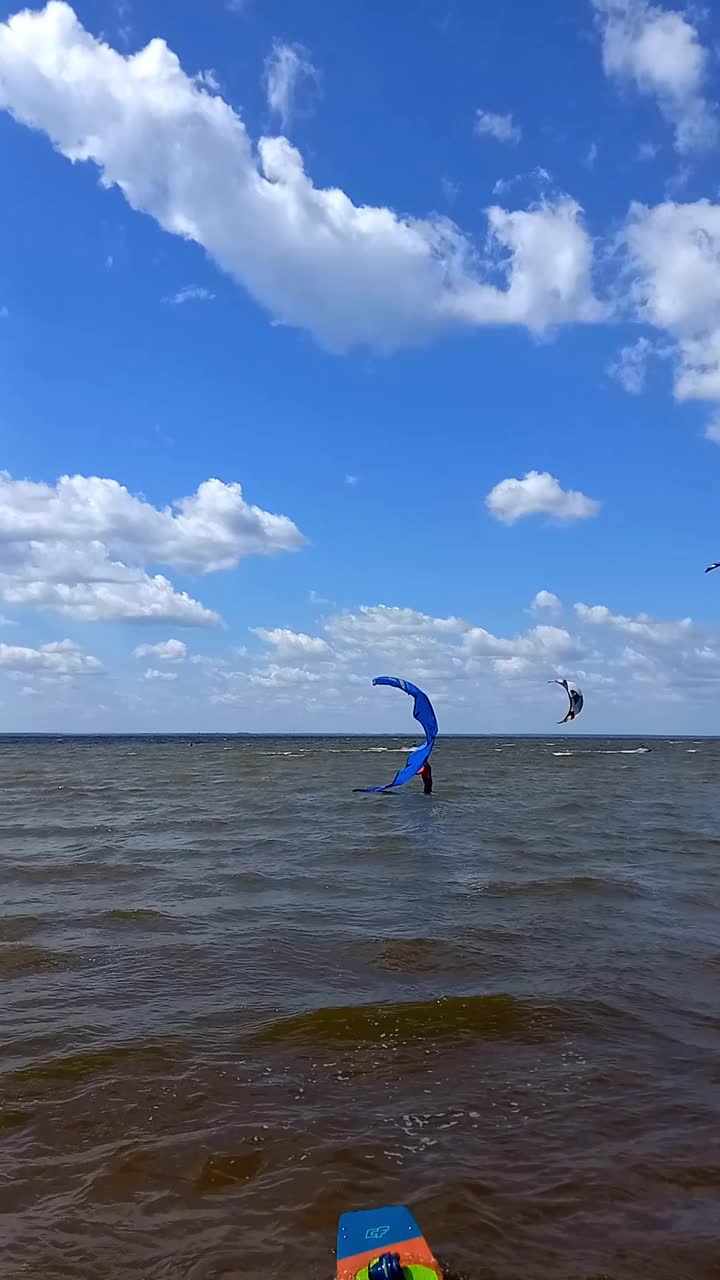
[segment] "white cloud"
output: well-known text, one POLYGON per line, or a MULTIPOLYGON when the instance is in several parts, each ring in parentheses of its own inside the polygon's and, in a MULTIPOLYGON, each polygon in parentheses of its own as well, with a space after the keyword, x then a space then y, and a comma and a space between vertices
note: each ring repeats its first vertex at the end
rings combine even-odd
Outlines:
POLYGON ((176 500, 169 507, 157 508, 113 479, 79 476, 62 476, 55 486, 24 480, 15 480, 6 472, 0 472, 0 538, 5 546, 26 542, 84 544, 91 540, 101 542, 111 555, 133 556, 139 549, 145 561, 163 563, 191 572, 205 573, 234 568, 246 556, 295 550, 304 544, 303 536, 287 516, 272 514, 245 502, 240 484, 211 479, 200 484, 195 494, 176 500))
POLYGON ((511 114, 500 114, 478 109, 475 118, 474 131, 478 136, 491 138, 502 143, 516 143, 520 141, 522 134, 520 127, 513 120, 511 114))
POLYGON ((468 320, 481 323, 493 322, 523 324, 539 334, 553 325, 570 322, 596 322, 607 317, 609 310, 594 297, 591 284, 592 244, 580 221, 582 211, 579 205, 568 197, 553 201, 544 199, 531 211, 508 212, 498 207, 488 209, 490 234, 497 248, 507 250, 511 261, 507 290, 494 296, 480 286, 466 290, 468 305, 468 320))
POLYGON ((357 648, 384 648, 386 652, 396 651, 398 647, 405 649, 420 649, 447 636, 460 635, 469 628, 469 624, 458 618, 434 618, 412 609, 381 605, 360 607, 354 612, 349 611, 338 614, 327 621, 326 628, 333 641, 342 647, 357 648))
POLYGON ((0 320, 5 320, 9 318, 9 309, 5 304, 0 307, 0 320))
MULTIPOLYGON (((662 705, 677 704, 676 731, 689 723, 699 731, 698 710, 710 707, 702 727, 712 729, 712 709, 720 684, 720 629, 701 625, 688 618, 660 620, 645 614, 624 615, 605 605, 575 605, 573 626, 533 625, 517 634, 497 634, 473 620, 434 617, 408 607, 365 606, 330 617, 319 635, 270 629, 270 660, 231 646, 222 656, 185 663, 152 662, 143 674, 141 697, 136 683, 111 681, 103 701, 113 706, 101 723, 117 725, 118 712, 137 727, 139 714, 150 729, 189 708, 207 730, 232 724, 224 709, 243 707, 243 725, 261 730, 355 729, 396 731, 403 722, 412 733, 404 700, 371 688, 371 677, 384 671, 413 679, 433 697, 444 731, 552 730, 553 702, 545 682, 554 676, 577 678, 586 696, 585 727, 600 732, 617 729, 647 731, 663 715, 662 705), (508 699, 508 687, 521 687, 520 697, 508 699)), ((18 703, 20 685, 27 681, 33 687, 69 684, 74 672, 95 669, 67 640, 40 650, 0 647, 0 669, 5 668, 7 695, 18 703)), ((83 724, 97 709, 96 699, 71 701, 66 694, 63 726, 74 709, 83 724)), ((21 724, 27 713, 18 711, 21 724)))
POLYGON ((85 620, 155 619, 193 625, 214 625, 219 617, 183 591, 177 591, 164 575, 147 573, 146 565, 163 564, 198 574, 235 568, 243 556, 295 549, 303 543, 302 535, 290 520, 246 503, 240 485, 209 480, 200 485, 196 493, 159 509, 111 479, 81 476, 63 477, 54 485, 16 479, 0 472, 0 594, 7 602, 48 607, 85 620))
POLYGON ((540 590, 536 594, 530 607, 534 610, 546 610, 556 612, 562 608, 561 602, 555 594, 547 590, 540 590))
POLYGON ((619 641, 618 647, 606 649, 602 656, 606 667, 625 673, 626 678, 642 686, 651 687, 654 695, 682 698, 686 690, 699 687, 716 688, 720 680, 720 631, 697 623, 690 617, 672 620, 657 620, 646 614, 631 616, 614 613, 605 605, 588 606, 579 602, 574 608, 580 623, 600 633, 607 633, 619 641))
POLYGON ((355 487, 358 483, 358 477, 352 474, 346 474, 345 478, 345 482, 348 486, 355 487))
POLYGON ((698 202, 683 204, 669 201, 653 207, 633 203, 622 236, 631 288, 631 297, 639 319, 670 334, 677 344, 678 365, 675 392, 678 399, 720 399, 720 206, 702 198, 698 202))
POLYGON ((166 297, 161 300, 168 305, 182 305, 190 301, 210 301, 215 300, 216 294, 207 289, 199 286, 186 286, 174 294, 166 297))
POLYGON ((274 688, 283 688, 316 683, 325 678, 312 670, 285 666, 274 663, 265 668, 253 671, 248 676, 248 680, 251 685, 274 688))
POLYGON ((596 626, 605 626, 642 638, 648 643, 654 645, 673 645, 685 639, 694 627, 693 620, 688 617, 673 622, 657 621, 644 614, 633 617, 613 613, 604 605, 588 606, 582 603, 578 603, 574 606, 578 619, 596 626))
POLYGON ((577 640, 566 629, 545 625, 533 627, 526 635, 509 638, 500 638, 480 627, 474 627, 465 633, 463 640, 464 647, 472 654, 503 658, 521 658, 552 665, 562 659, 581 656, 582 649, 577 640))
POLYGON ((566 521, 588 518, 596 515, 599 509, 599 503, 577 491, 563 490, 555 477, 546 472, 529 471, 523 479, 507 478, 496 485, 486 497, 485 502, 492 515, 504 523, 511 524, 522 518, 537 514, 547 514, 559 520, 566 521))
POLYGON ((9 603, 47 609, 81 621, 166 621, 188 626, 213 626, 220 622, 220 617, 184 592, 177 592, 163 575, 151 576, 141 570, 127 570, 127 580, 113 583, 94 582, 68 583, 35 580, 24 582, 0 578, 2 595, 9 603))
POLYGON ((161 661, 176 663, 184 661, 187 657, 187 647, 185 643, 179 640, 171 638, 155 644, 142 644, 134 649, 134 657, 139 658, 154 658, 161 661))
POLYGON ((10 645, 0 643, 0 668, 13 672, 27 672, 48 673, 54 676, 96 675, 103 672, 102 664, 94 657, 83 654, 75 644, 68 640, 45 644, 36 649, 30 647, 10 645))
POLYGON ((281 41, 275 41, 271 52, 265 60, 265 86, 269 108, 279 119, 283 129, 287 129, 294 113, 296 96, 303 82, 317 92, 319 84, 319 73, 313 64, 307 51, 300 44, 288 44, 281 41))
POLYGON ((324 657, 331 654, 331 648, 324 639, 282 628, 268 629, 256 628, 252 631, 264 643, 272 647, 278 656, 287 657, 324 657))
POLYGON ((707 76, 708 54, 700 42, 697 30, 683 13, 662 8, 643 0, 592 0, 602 34, 604 67, 607 74, 621 82, 630 83, 641 93, 656 97, 661 112, 675 129, 675 148, 682 153, 713 145, 719 136, 715 104, 708 102, 703 93, 707 76))
POLYGON ((531 668, 531 664, 528 659, 520 656, 515 656, 507 658, 498 658, 494 660, 494 668, 496 673, 503 677, 513 677, 527 675, 531 668))
POLYGON ((566 196, 526 211, 488 210, 488 245, 485 258, 448 218, 401 218, 388 208, 356 205, 339 188, 316 189, 304 169, 301 154, 283 137, 263 137, 254 148, 241 119, 221 97, 209 93, 182 69, 176 55, 158 38, 134 55, 122 55, 86 32, 68 5, 55 0, 40 12, 20 12, 0 26, 0 104, 20 122, 45 132, 59 151, 73 161, 91 161, 99 167, 103 186, 118 186, 132 207, 153 217, 166 231, 198 243, 280 323, 309 330, 321 344, 336 351, 363 344, 384 352, 455 329, 492 324, 524 325, 538 334, 559 323, 595 321, 607 313, 591 290, 592 242, 582 224, 580 207, 566 196))
POLYGON ((647 338, 641 337, 634 342, 621 348, 616 359, 608 367, 608 373, 622 385, 627 392, 638 395, 644 388, 647 368, 647 362, 654 350, 653 345, 647 338))

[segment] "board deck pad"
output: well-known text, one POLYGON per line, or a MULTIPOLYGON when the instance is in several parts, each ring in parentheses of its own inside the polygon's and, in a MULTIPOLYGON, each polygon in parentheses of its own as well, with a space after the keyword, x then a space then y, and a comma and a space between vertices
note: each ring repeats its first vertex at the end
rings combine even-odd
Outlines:
POLYGON ((367 1280, 368 1264, 384 1253, 398 1253, 407 1280, 437 1280, 441 1275, 440 1268, 410 1211, 403 1206, 388 1206, 380 1208, 341 1214, 338 1226, 337 1247, 337 1280, 367 1280))

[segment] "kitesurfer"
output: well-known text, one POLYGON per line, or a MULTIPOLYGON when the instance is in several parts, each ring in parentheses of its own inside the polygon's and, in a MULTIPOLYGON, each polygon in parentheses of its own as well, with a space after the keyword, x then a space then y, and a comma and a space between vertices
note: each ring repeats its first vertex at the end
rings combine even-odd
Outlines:
POLYGON ((426 736, 423 745, 413 746, 406 763, 391 782, 381 786, 355 789, 367 792, 386 792, 402 785, 419 775, 423 778, 425 794, 430 794, 432 789, 432 775, 428 764, 428 760, 438 733, 438 724, 433 708, 426 694, 410 681, 396 677, 381 676, 374 678, 373 685, 383 685, 398 688, 413 698, 413 717, 423 728, 426 736))
POLYGON ((433 785, 432 770, 429 761, 426 761, 422 767, 418 772, 418 776, 423 780, 424 795, 428 795, 432 794, 433 785))

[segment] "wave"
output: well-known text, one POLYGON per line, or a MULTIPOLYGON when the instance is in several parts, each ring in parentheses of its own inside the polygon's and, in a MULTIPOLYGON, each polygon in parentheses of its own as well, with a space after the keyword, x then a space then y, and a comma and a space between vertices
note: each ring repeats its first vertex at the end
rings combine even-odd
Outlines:
POLYGON ((387 1047, 392 1044, 414 1042, 433 1043, 497 1039, 536 1043, 551 1042, 565 1035, 588 1029, 626 1015, 600 1002, 573 1001, 555 1004, 503 994, 489 994, 467 997, 443 997, 431 1000, 373 1005, 326 1007, 273 1022, 251 1036, 252 1043, 301 1048, 317 1052, 320 1046, 367 1043, 387 1047))
POLYGON ((356 944, 354 949, 362 960, 376 968, 389 972, 415 974, 449 972, 470 968, 478 963, 478 949, 473 946, 466 946, 443 938, 416 937, 390 939, 384 938, 366 939, 356 944))
POLYGON ((557 878, 544 878, 526 881, 521 880, 488 882, 478 885, 476 891, 486 897, 545 896, 575 896, 582 893, 621 893, 632 896, 643 896, 645 891, 632 880, 614 879, 588 875, 577 875, 557 878))
POLYGON ((24 938, 35 932, 43 926, 44 921, 37 916, 17 914, 13 915, 0 916, 0 942, 13 942, 24 938))
POLYGON ((175 929, 180 922, 174 917, 165 913, 149 908, 113 908, 104 913, 100 918, 100 924, 136 924, 147 927, 159 927, 170 926, 175 929))
POLYGON ((653 749, 642 746, 637 748, 589 749, 583 749, 559 751, 553 751, 552 755, 556 757, 565 757, 577 755, 594 755, 598 754, 609 755, 633 755, 650 753, 653 749))
POLYGON ((0 979, 7 979, 55 970, 77 968, 79 963, 77 956, 72 956, 65 952, 55 951, 46 948, 16 943, 0 950, 0 979))
POLYGON ((5 1073, 3 1077, 3 1093, 7 1098, 15 1099, 27 1097, 37 1100, 43 1091, 53 1096, 63 1083, 74 1084, 102 1077, 109 1080, 121 1073, 137 1078, 151 1073, 166 1074, 169 1066, 178 1060, 180 1051, 175 1042, 147 1041, 135 1041, 109 1045, 68 1054, 58 1054, 27 1066, 23 1066, 5 1073))

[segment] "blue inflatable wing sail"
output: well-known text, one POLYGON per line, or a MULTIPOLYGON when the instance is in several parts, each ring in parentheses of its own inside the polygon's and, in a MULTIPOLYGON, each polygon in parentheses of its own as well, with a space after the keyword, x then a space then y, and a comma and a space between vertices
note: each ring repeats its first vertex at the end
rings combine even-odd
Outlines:
POLYGON ((427 695, 411 682, 397 677, 380 676, 373 679, 373 686, 384 685, 398 688, 414 698, 413 717, 421 724, 426 736, 426 742, 412 751, 405 765, 390 783, 380 786, 355 789, 367 793, 380 793, 402 785, 417 775, 430 756, 438 733, 438 725, 434 710, 427 695))

